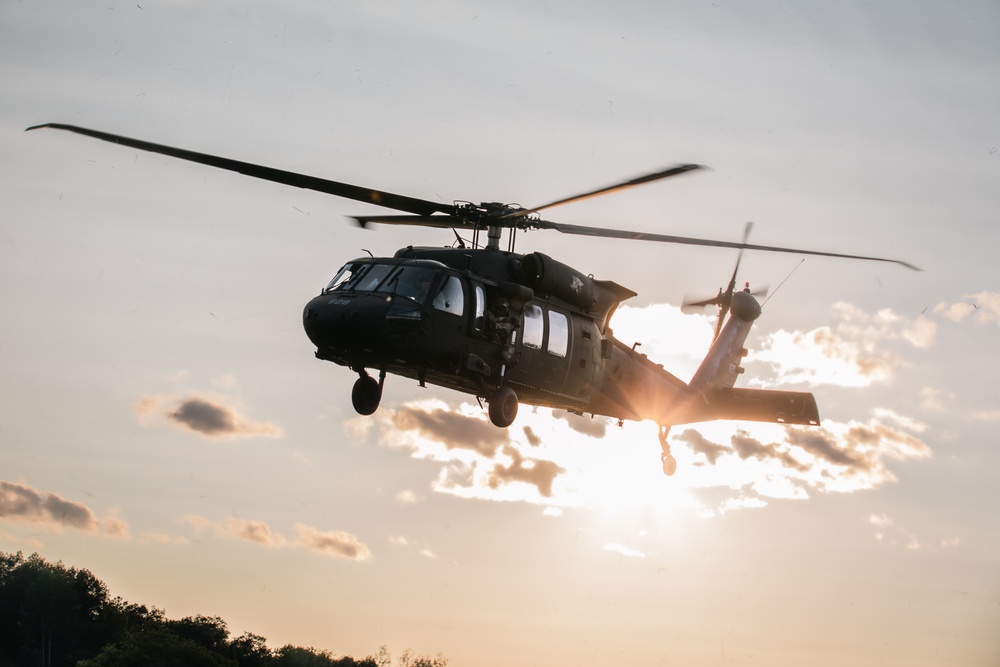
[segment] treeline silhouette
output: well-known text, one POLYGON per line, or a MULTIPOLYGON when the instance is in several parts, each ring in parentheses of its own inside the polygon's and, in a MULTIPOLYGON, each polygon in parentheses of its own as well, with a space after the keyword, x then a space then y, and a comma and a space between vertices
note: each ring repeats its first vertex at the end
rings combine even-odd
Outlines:
POLYGON ((199 615, 178 620, 167 619, 162 610, 112 597, 106 585, 86 569, 66 568, 61 562, 49 563, 36 553, 26 558, 20 553, 0 553, 0 667, 392 667, 445 667, 447 660, 442 656, 431 658, 415 655, 409 649, 394 660, 384 645, 375 654, 358 660, 351 657, 334 658, 330 651, 287 645, 277 649, 268 648, 265 638, 249 632, 232 639, 223 618, 199 615))

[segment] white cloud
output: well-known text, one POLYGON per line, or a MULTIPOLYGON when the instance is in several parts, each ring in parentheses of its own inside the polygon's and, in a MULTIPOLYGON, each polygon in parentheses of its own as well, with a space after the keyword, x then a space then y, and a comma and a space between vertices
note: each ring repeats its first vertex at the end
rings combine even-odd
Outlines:
POLYGON ((296 529, 298 533, 298 544, 316 552, 340 558, 358 561, 372 561, 372 555, 368 548, 353 535, 342 531, 331 531, 323 532, 304 524, 296 524, 296 529))
POLYGON ((396 494, 395 499, 402 504, 415 504, 419 502, 420 498, 416 494, 409 490, 403 490, 396 494))
POLYGON ((1000 325, 1000 292, 983 291, 976 294, 966 296, 967 301, 962 301, 951 303, 941 302, 934 307, 933 312, 953 322, 959 323, 971 317, 974 322, 979 325, 995 324, 1000 325))
POLYGON ((824 384, 854 387, 863 387, 879 382, 888 382, 903 363, 900 357, 886 349, 886 343, 893 341, 903 341, 916 348, 930 347, 936 333, 936 324, 922 315, 913 320, 908 320, 888 309, 883 309, 872 315, 850 304, 839 302, 832 308, 839 322, 833 326, 822 326, 806 332, 777 331, 768 336, 758 350, 751 350, 747 361, 768 362, 777 376, 775 381, 757 380, 757 384, 768 386, 793 383, 824 384))
POLYGON ((624 545, 616 543, 608 543, 603 545, 602 549, 630 558, 644 558, 648 555, 624 545))
MULTIPOLYGON (((899 546, 911 550, 921 549, 924 546, 913 533, 895 524, 893 520, 884 514, 871 514, 868 518, 868 522, 877 528, 874 535, 875 539, 893 546, 899 546)), ((940 546, 945 546, 944 541, 940 546)))
MULTIPOLYGON (((294 525, 299 537, 293 541, 274 531, 267 522, 229 517, 223 521, 216 521, 195 515, 188 515, 178 519, 182 523, 189 525, 196 535, 210 534, 216 538, 224 538, 235 539, 271 548, 299 547, 327 555, 360 561, 367 561, 373 559, 370 550, 352 534, 341 531, 321 531, 311 526, 299 523, 294 525)), ((154 540, 161 541, 162 537, 154 540)))

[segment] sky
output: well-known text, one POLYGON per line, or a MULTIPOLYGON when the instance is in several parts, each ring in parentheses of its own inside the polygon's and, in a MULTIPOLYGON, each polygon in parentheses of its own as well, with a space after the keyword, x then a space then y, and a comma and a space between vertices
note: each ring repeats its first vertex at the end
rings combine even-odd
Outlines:
MULTIPOLYGON (((995 1, 755 2, 235 2, 64 0, 0 4, 0 547, 91 569, 117 596, 164 609, 169 618, 219 614, 234 632, 361 657, 386 647, 445 657, 454 665, 617 664, 994 665, 1000 663, 1000 489, 999 282, 994 262, 1000 243, 1000 6, 995 1), (752 219, 752 242, 895 258, 919 267, 758 253, 744 255, 738 280, 770 288, 739 385, 814 392, 823 421, 819 428, 724 422, 675 427, 670 434, 679 472, 661 474, 655 424, 610 422, 525 406, 510 429, 497 430, 471 398, 390 376, 381 407, 371 418, 355 415, 349 399, 354 373, 317 359, 301 327, 301 309, 350 258, 411 245, 450 245, 450 231, 354 227, 345 217, 382 210, 52 130, 22 131, 45 121, 68 123, 436 201, 499 201, 533 206, 679 163, 707 164, 709 169, 547 211, 555 221, 738 241, 752 219)), ((735 252, 564 236, 550 231, 518 235, 518 251, 538 251, 637 292, 611 320, 615 335, 687 381, 710 344, 714 313, 681 314, 682 300, 710 296, 730 278, 735 252)))

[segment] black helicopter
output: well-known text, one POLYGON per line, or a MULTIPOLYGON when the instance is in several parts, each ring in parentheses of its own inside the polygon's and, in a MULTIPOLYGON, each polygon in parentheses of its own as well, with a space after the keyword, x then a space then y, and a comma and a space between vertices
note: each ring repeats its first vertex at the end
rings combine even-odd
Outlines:
POLYGON ((819 425, 818 409, 812 393, 735 388, 747 351, 743 343, 762 309, 748 288, 735 290, 736 274, 717 297, 685 306, 719 305, 719 318, 712 346, 690 382, 685 382, 613 336, 609 322, 619 304, 637 293, 612 281, 598 280, 541 253, 515 254, 514 241, 518 230, 550 229, 567 234, 729 248, 759 250, 889 262, 915 267, 899 260, 750 244, 712 240, 556 223, 539 218, 542 210, 697 170, 701 165, 681 165, 529 209, 500 203, 437 203, 59 123, 48 123, 26 129, 52 128, 245 174, 253 177, 335 195, 399 211, 407 215, 357 216, 356 222, 422 226, 454 229, 458 246, 435 248, 407 246, 388 258, 363 257, 349 261, 303 311, 303 325, 320 358, 346 367, 359 374, 352 391, 352 406, 362 415, 374 414, 380 403, 388 373, 470 394, 488 403, 489 418, 498 428, 512 425, 520 402, 623 420, 652 420, 658 425, 663 469, 670 476, 677 468, 666 437, 672 425, 721 419, 819 425), (510 229, 506 250, 500 248, 503 229, 510 229), (472 233, 471 248, 464 243, 458 231, 472 233))

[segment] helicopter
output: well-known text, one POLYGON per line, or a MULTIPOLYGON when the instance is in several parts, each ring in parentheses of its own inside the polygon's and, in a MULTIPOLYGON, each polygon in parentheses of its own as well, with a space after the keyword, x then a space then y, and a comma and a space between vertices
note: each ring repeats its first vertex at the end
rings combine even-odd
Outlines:
POLYGON ((619 305, 637 293, 610 280, 599 280, 540 252, 514 252, 517 231, 550 230, 573 235, 738 249, 737 268, 744 249, 895 263, 918 271, 916 267, 900 260, 748 243, 749 223, 741 243, 559 223, 542 219, 540 211, 702 169, 699 164, 682 164, 532 208, 494 202, 439 203, 60 123, 47 123, 26 128, 63 130, 118 144, 391 209, 401 214, 354 216, 361 227, 374 223, 453 229, 458 243, 445 247, 406 246, 390 257, 363 256, 348 261, 303 309, 303 326, 318 359, 335 363, 357 374, 350 400, 359 415, 373 415, 381 403, 388 374, 476 396, 494 425, 503 429, 514 423, 520 403, 615 419, 657 423, 663 473, 673 475, 677 466, 667 439, 672 426, 714 420, 738 420, 817 426, 821 418, 812 393, 735 387, 748 351, 744 343, 762 308, 748 286, 737 291, 735 270, 727 288, 711 299, 684 303, 687 308, 718 305, 719 313, 712 346, 688 383, 615 337, 609 322, 619 305), (506 247, 500 248, 504 230, 509 230, 506 247), (458 232, 472 233, 469 245, 458 232))

